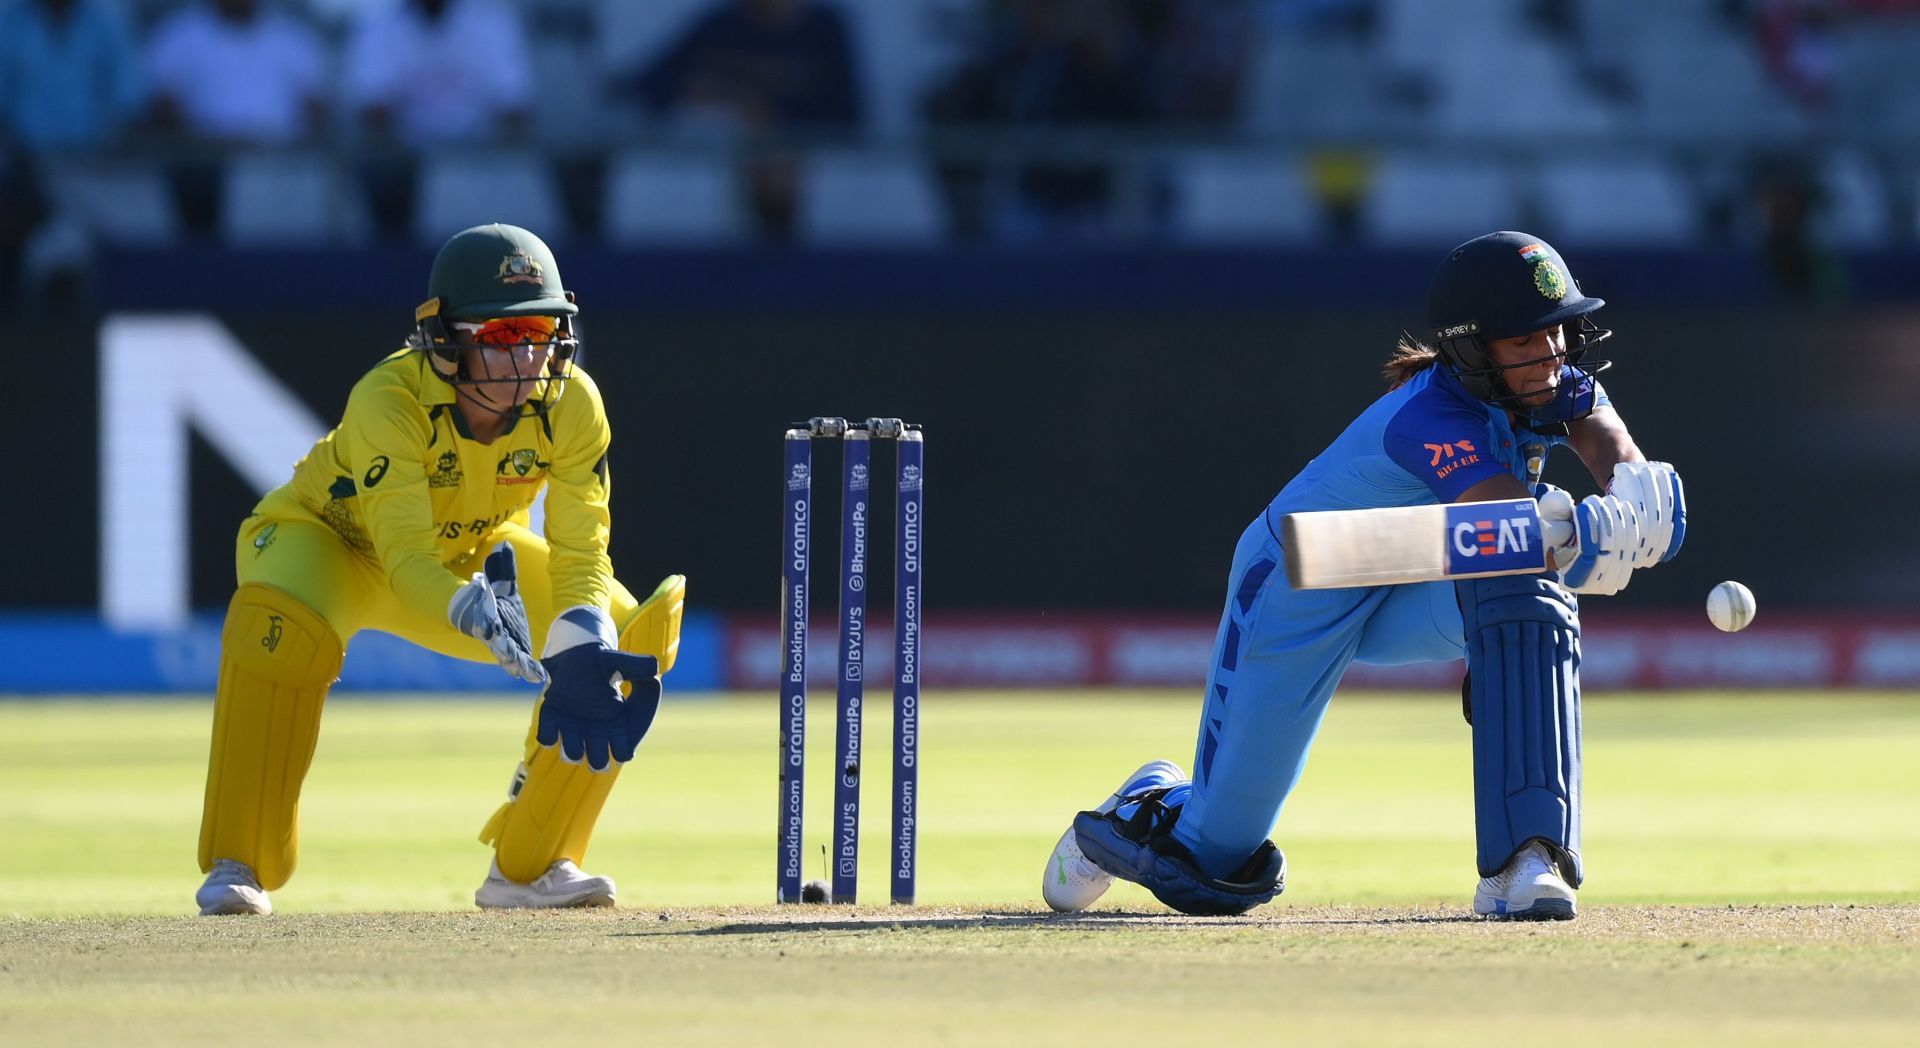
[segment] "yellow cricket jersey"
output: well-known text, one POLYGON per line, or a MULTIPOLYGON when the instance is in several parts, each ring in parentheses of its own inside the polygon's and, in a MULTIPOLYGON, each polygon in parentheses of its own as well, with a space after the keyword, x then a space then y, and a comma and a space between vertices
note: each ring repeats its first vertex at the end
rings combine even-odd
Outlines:
POLYGON ((576 365, 548 410, 539 414, 540 399, 532 400, 510 429, 488 445, 472 440, 455 405, 456 390, 434 372, 425 354, 407 348, 385 358, 354 385, 340 423, 295 465, 292 480, 264 496, 255 513, 268 518, 310 518, 324 523, 355 551, 378 562, 400 600, 420 613, 443 616, 456 590, 467 581, 447 566, 481 548, 504 520, 526 524, 528 511, 543 485, 547 487, 546 524, 554 608, 609 606, 613 583, 608 549, 610 525, 607 456, 611 436, 601 395, 587 374, 576 365))

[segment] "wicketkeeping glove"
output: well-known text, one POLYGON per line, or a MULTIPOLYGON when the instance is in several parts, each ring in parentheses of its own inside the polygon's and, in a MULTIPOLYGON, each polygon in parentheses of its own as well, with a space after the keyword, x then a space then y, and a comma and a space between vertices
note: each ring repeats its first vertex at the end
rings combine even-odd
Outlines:
POLYGON ((610 761, 623 763, 631 759, 655 716, 661 692, 656 657, 618 651, 616 634, 610 617, 600 609, 580 605, 562 612, 549 631, 542 663, 550 680, 539 709, 535 737, 540 746, 559 746, 562 758, 571 764, 585 760, 593 771, 606 770, 610 761), (623 698, 618 685, 624 680, 631 684, 631 694, 623 698))
POLYGON ((530 631, 523 602, 519 594, 513 548, 509 542, 501 541, 483 562, 484 571, 475 573, 469 582, 456 592, 449 605, 448 618, 455 628, 486 643, 501 667, 510 675, 531 683, 544 683, 547 679, 541 665, 532 655, 530 631))

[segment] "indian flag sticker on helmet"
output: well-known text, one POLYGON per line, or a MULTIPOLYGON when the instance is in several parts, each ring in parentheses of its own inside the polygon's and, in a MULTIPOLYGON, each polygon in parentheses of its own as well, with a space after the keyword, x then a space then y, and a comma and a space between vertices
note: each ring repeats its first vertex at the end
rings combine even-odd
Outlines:
POLYGON ((1549 254, 1546 248, 1540 242, 1533 242, 1519 249, 1520 254, 1527 262, 1538 262, 1549 258, 1549 254))
POLYGON ((1550 259, 1542 259, 1535 267, 1533 277, 1535 287, 1544 298, 1557 301, 1565 297, 1568 287, 1566 278, 1550 259))

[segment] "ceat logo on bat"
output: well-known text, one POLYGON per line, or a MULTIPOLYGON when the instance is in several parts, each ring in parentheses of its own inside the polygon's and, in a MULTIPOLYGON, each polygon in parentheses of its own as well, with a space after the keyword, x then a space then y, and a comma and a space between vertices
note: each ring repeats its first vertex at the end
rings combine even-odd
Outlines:
POLYGON ((1477 574, 1518 569, 1544 570, 1545 562, 1537 504, 1533 499, 1451 505, 1446 506, 1447 574, 1477 574))

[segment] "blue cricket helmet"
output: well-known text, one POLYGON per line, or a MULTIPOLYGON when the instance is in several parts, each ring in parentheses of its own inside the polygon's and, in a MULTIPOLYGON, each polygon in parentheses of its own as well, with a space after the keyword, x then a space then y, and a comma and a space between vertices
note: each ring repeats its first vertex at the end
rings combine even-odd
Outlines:
POLYGON ((1501 231, 1475 238, 1453 249, 1434 275, 1427 298, 1428 319, 1438 355, 1474 396, 1538 421, 1563 422, 1583 417, 1592 411, 1591 378, 1611 365, 1604 360, 1581 366, 1588 349, 1612 335, 1589 318, 1606 303, 1602 299, 1584 295, 1559 253, 1543 239, 1519 231, 1501 231), (1553 418, 1541 418, 1518 406, 1487 346, 1488 341, 1519 337, 1558 325, 1568 327, 1566 363, 1576 368, 1574 406, 1559 405, 1553 418), (1583 404, 1578 392, 1587 390, 1583 404))

